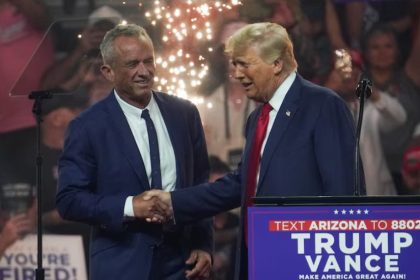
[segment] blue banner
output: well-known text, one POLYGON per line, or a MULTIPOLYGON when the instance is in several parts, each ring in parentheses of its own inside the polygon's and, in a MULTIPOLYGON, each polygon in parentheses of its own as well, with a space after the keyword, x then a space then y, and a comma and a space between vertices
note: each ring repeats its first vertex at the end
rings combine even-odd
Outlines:
POLYGON ((343 206, 290 206, 268 207, 250 207, 248 213, 249 280, 267 280, 340 279, 397 279, 420 280, 420 267, 415 263, 420 263, 420 205, 395 205, 383 206, 361 205, 345 205, 343 206))

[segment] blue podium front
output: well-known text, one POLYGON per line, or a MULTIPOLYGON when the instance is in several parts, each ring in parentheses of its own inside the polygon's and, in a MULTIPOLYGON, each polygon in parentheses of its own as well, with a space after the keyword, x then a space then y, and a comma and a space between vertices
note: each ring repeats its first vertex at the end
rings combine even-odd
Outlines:
POLYGON ((382 205, 366 203, 334 203, 326 205, 286 205, 249 207, 248 212, 248 220, 249 280, 275 280, 328 279, 403 279, 416 280, 420 279, 420 261, 420 204, 392 204, 382 205))

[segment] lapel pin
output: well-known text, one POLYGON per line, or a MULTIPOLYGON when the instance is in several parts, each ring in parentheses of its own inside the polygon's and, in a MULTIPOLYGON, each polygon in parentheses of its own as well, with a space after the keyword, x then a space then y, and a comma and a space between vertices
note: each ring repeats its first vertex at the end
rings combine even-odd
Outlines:
POLYGON ((286 116, 290 117, 291 113, 288 109, 286 112, 286 116))

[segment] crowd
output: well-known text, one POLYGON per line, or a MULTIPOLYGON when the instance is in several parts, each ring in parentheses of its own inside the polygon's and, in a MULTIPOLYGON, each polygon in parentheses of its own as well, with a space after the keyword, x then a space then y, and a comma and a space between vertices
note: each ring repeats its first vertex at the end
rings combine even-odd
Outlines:
MULTIPOLYGON (((257 104, 244 96, 242 85, 232 78, 231 64, 223 54, 224 41, 235 31, 248 23, 267 21, 277 23, 285 27, 291 36, 299 72, 305 79, 334 90, 345 100, 353 115, 356 124, 360 103, 354 92, 362 76, 372 80, 372 96, 366 101, 360 143, 367 195, 420 194, 420 47, 420 2, 413 0, 365 1, 315 0, 243 0, 242 5, 225 12, 224 16, 212 18, 216 27, 212 44, 215 51, 208 60, 210 71, 201 87, 193 95, 202 96, 204 102, 197 104, 204 129, 208 152, 211 156, 210 165, 214 174, 222 175, 237 165, 242 155, 244 143, 244 124, 257 104)), ((48 3, 32 0, 0 0, 0 119, 0 253, 28 232, 34 232, 36 223, 34 211, 37 202, 32 191, 28 192, 27 208, 15 210, 12 203, 6 203, 6 191, 12 188, 33 188, 35 181, 35 144, 36 128, 31 108, 32 104, 26 96, 33 90, 47 90, 71 95, 61 95, 45 101, 42 128, 42 151, 45 155, 44 170, 45 183, 43 192, 46 198, 42 206, 46 232, 84 235, 86 254, 88 250, 88 227, 63 221, 56 212, 54 204, 57 180, 57 161, 64 144, 64 137, 67 126, 81 111, 106 97, 112 89, 112 84, 100 73, 101 61, 99 45, 106 32, 124 19, 141 24, 152 34, 160 34, 159 27, 150 25, 141 15, 142 7, 129 8, 118 5, 96 7, 94 1, 89 1, 85 20, 61 20, 50 15, 48 3)), ((217 252, 214 257, 214 279, 231 279, 233 244, 238 224, 238 212, 232 211, 215 217, 214 226, 219 235, 215 238, 217 252)), ((79 18, 76 1, 65 1, 61 11, 69 17, 79 18)), ((155 42, 157 54, 160 47, 155 42)))

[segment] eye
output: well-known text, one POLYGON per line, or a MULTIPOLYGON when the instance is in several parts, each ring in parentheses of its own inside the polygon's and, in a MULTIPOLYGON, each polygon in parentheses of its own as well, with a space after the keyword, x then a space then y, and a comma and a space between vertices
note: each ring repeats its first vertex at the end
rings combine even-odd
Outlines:
POLYGON ((144 60, 144 62, 142 63, 147 64, 154 64, 154 60, 155 59, 152 58, 144 60))
POLYGON ((131 68, 135 68, 138 64, 140 62, 136 61, 130 61, 126 63, 126 67, 131 68))
POLYGON ((232 64, 234 67, 247 68, 248 68, 250 64, 243 61, 233 61, 232 64))

